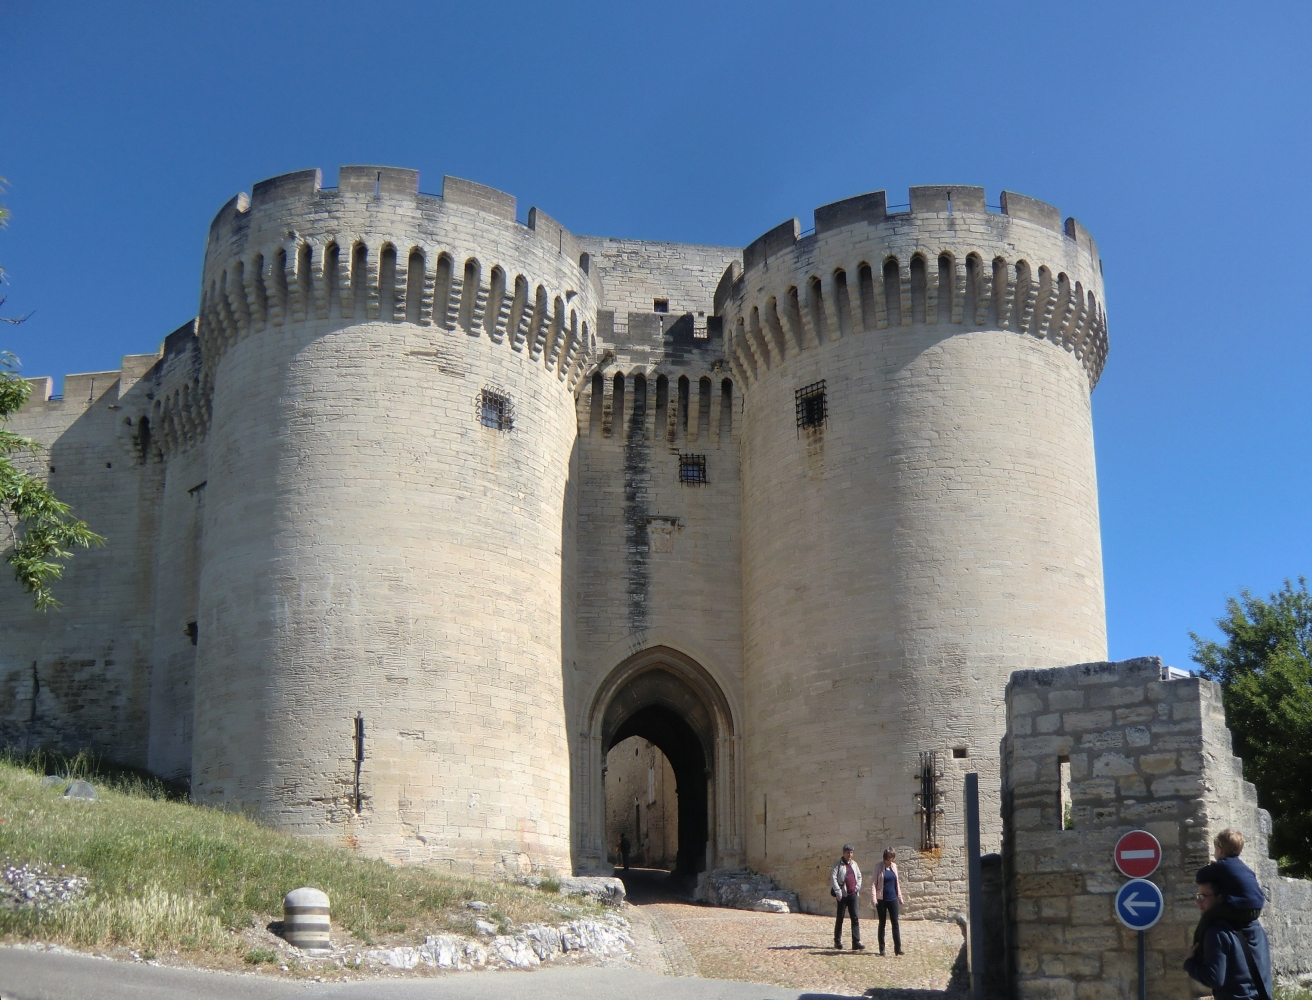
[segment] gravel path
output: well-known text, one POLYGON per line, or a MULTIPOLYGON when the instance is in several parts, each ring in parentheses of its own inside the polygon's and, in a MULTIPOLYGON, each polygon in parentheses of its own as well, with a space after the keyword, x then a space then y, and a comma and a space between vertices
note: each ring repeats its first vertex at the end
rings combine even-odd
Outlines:
POLYGON ((775 914, 664 902, 643 906, 663 944, 666 955, 687 953, 693 967, 676 960, 668 971, 676 975, 695 975, 712 979, 765 983, 798 989, 854 996, 877 996, 895 1000, 942 1000, 951 985, 953 994, 965 995, 961 976, 954 985, 952 971, 962 947, 962 936, 957 924, 908 920, 901 923, 905 956, 894 957, 888 940, 888 957, 879 957, 875 919, 861 921, 866 952, 832 949, 833 917, 799 914, 775 914), (671 934, 681 939, 683 949, 672 945, 671 934))

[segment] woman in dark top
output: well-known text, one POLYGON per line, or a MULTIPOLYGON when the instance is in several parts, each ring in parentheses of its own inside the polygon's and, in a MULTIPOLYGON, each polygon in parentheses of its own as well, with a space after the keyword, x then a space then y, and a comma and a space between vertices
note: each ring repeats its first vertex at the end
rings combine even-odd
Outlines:
POLYGON ((899 905, 904 902, 900 887, 900 880, 895 862, 896 852, 890 848, 883 851, 883 859, 876 869, 871 883, 872 901, 879 917, 878 938, 881 956, 885 954, 885 924, 891 920, 895 955, 903 955, 900 937, 899 920, 899 905))

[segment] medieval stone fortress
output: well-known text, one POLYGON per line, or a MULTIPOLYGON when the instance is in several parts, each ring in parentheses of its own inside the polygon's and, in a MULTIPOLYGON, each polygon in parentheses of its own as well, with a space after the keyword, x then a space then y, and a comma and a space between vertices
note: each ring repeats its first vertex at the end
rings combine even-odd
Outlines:
MULTIPOLYGON (((980 773, 984 850, 1001 849, 1005 810, 999 748, 1007 732, 1006 689, 1013 672, 1107 659, 1091 396, 1108 354, 1101 259, 1089 232, 1051 206, 1008 191, 990 206, 981 187, 915 187, 901 206, 877 191, 816 209, 811 230, 790 219, 742 249, 578 236, 535 207, 521 224, 513 196, 448 176, 439 195, 421 193, 416 170, 344 166, 333 189, 313 169, 267 179, 222 207, 209 229, 197 318, 116 371, 66 376, 61 399, 45 379, 10 428, 40 441, 49 481, 110 544, 74 559, 61 586, 62 614, 39 615, 15 588, 0 591, 3 740, 16 745, 84 748, 189 785, 195 802, 246 810, 275 827, 405 862, 476 874, 610 872, 615 830, 629 821, 636 852, 650 809, 671 820, 651 852, 687 871, 747 867, 771 875, 810 908, 828 904, 826 869, 845 840, 872 862, 886 845, 898 848, 911 914, 947 916, 964 908, 963 774, 980 773)), ((1012 763, 1010 781, 1059 779, 1012 763)))

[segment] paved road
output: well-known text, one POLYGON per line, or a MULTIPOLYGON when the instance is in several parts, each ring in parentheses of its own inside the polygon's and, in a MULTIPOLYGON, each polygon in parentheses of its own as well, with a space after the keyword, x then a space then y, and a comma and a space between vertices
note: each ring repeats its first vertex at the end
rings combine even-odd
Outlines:
POLYGON ((799 1000, 839 1000, 835 995, 808 993, 772 986, 701 979, 667 977, 645 972, 609 968, 565 967, 529 972, 490 972, 458 973, 427 979, 380 980, 342 984, 304 984, 262 976, 172 969, 72 955, 0 947, 0 999, 5 1000, 279 1000, 316 1000, 333 997, 342 1000, 510 1000, 521 997, 536 1000, 799 1000))

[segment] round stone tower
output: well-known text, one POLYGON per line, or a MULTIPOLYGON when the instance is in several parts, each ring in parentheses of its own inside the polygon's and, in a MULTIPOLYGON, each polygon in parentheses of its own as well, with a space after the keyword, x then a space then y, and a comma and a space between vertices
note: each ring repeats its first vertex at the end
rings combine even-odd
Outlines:
POLYGON ((322 189, 317 169, 271 178, 227 204, 213 221, 206 254, 198 334, 204 358, 202 389, 213 393, 195 694, 193 793, 198 802, 238 806, 285 830, 358 846, 368 853, 471 872, 569 869, 569 769, 560 666, 570 643, 573 589, 562 554, 573 517, 570 472, 576 429, 573 389, 593 351, 598 289, 571 235, 536 209, 519 225, 512 196, 448 177, 441 197, 420 194, 415 170, 343 166, 338 189, 322 189))
POLYGON ((984 850, 999 849, 998 745, 1004 731, 1003 690, 1015 669, 1105 659, 1105 619, 1090 398, 1107 352, 1100 259, 1088 232, 1044 203, 1004 192, 1000 212, 988 210, 980 187, 911 188, 909 211, 888 212, 883 191, 817 209, 814 233, 801 238, 794 219, 747 247, 742 275, 728 273, 715 298, 744 391, 742 479, 748 852, 750 865, 776 875, 813 906, 829 905, 825 873, 846 840, 869 871, 886 845, 897 849, 910 911, 928 915, 959 910, 965 897, 963 774, 980 771, 984 850))

